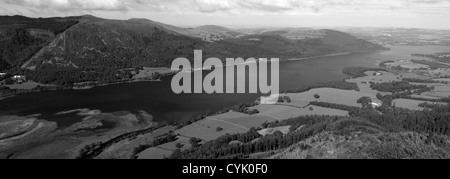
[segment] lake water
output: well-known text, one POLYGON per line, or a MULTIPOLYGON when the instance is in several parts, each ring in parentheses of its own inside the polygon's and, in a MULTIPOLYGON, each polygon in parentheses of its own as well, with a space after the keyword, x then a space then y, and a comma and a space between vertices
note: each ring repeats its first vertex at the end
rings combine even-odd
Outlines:
MULTIPOLYGON (((99 110, 103 112, 129 111, 134 112, 143 110, 151 114, 159 121, 182 121, 206 112, 214 112, 234 105, 240 103, 254 101, 261 94, 182 94, 178 95, 173 93, 171 89, 171 77, 166 77, 160 82, 141 82, 97 87, 87 90, 75 90, 53 91, 21 95, 0 101, 0 115, 17 115, 24 116, 38 114, 42 115, 38 118, 57 122, 60 127, 68 127, 83 118, 74 114, 56 115, 58 112, 76 109, 84 109, 99 110)), ((299 88, 313 83, 340 80, 348 77, 340 71, 347 66, 354 66, 377 67, 378 63, 388 60, 407 59, 413 58, 409 54, 416 53, 425 53, 450 52, 450 47, 434 46, 427 46, 423 47, 411 46, 399 46, 397 47, 391 47, 390 51, 354 54, 330 57, 324 57, 306 60, 285 62, 280 64, 280 89, 283 90, 299 88)))

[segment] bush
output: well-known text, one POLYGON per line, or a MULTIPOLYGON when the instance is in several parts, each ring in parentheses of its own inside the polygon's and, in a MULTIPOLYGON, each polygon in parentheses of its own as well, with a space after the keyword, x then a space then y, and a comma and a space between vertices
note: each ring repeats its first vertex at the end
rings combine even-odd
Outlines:
POLYGON ((291 103, 292 101, 290 97, 288 96, 283 96, 283 100, 288 103, 291 103))
POLYGON ((200 146, 201 139, 199 139, 194 137, 189 140, 189 141, 192 147, 192 148, 196 148, 200 146))
POLYGON ((183 148, 184 146, 184 145, 180 143, 176 143, 176 148, 179 149, 183 148))

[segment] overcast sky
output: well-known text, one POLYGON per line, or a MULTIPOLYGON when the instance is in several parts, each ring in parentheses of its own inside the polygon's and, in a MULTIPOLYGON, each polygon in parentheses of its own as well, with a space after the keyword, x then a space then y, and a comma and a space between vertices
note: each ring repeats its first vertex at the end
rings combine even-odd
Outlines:
POLYGON ((63 16, 90 14, 101 17, 115 19, 144 18, 180 26, 219 25, 234 27, 310 27, 363 26, 390 27, 405 27, 450 29, 450 0, 0 0, 0 15, 22 15, 36 17, 63 16))

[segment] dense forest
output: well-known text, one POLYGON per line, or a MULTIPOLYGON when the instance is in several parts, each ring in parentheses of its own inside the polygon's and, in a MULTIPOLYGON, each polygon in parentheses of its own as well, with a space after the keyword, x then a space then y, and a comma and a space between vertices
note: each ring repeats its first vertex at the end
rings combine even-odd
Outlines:
POLYGON ((419 90, 423 90, 423 92, 429 91, 434 89, 434 87, 429 87, 425 85, 411 85, 409 82, 405 81, 400 81, 402 82, 398 82, 378 83, 371 83, 370 87, 375 90, 382 92, 388 92, 395 93, 409 91, 419 90))
POLYGON ((42 48, 54 39, 53 37, 79 22, 75 19, 46 19, 42 18, 36 19, 28 18, 20 16, 6 17, 0 16, 0 41, 3 43, 0 43, 0 69, 1 71, 19 68, 24 62, 28 60, 42 48))
MULTIPOLYGON (((290 146, 322 132, 329 131, 342 133, 346 133, 354 131, 361 131, 369 133, 373 130, 388 132, 395 132, 412 131, 422 133, 428 133, 438 135, 450 135, 450 105, 444 105, 440 106, 433 106, 430 109, 422 111, 412 111, 396 108, 392 108, 384 114, 380 114, 373 109, 362 109, 352 112, 352 117, 347 118, 343 117, 321 116, 308 116, 295 118, 277 122, 268 125, 268 127, 291 126, 291 132, 286 135, 279 133, 274 133, 273 135, 261 136, 255 131, 258 129, 251 129, 247 134, 226 135, 220 138, 206 143, 198 147, 183 151, 178 150, 169 158, 184 159, 190 159, 245 158, 254 153, 274 151, 286 148, 290 146), (236 140, 241 141, 243 144, 228 144, 236 140), (350 131, 345 127, 352 126, 350 131), (301 130, 296 130, 302 126, 301 130), (344 128, 347 130, 339 130, 344 128)), ((339 106, 336 108, 344 108, 339 106)))
POLYGON ((411 98, 412 91, 427 91, 433 89, 423 85, 412 85, 404 81, 402 82, 380 83, 377 87, 386 91, 393 92, 393 94, 384 96, 380 94, 376 95, 384 104, 380 107, 374 108, 370 105, 371 99, 367 97, 359 98, 358 103, 362 104, 362 108, 323 102, 311 102, 310 105, 314 105, 329 108, 349 111, 349 117, 322 116, 307 116, 294 118, 286 120, 263 124, 262 128, 270 128, 284 126, 291 126, 291 130, 287 135, 277 132, 272 135, 262 136, 255 132, 261 128, 250 130, 247 134, 226 135, 220 138, 206 143, 200 146, 183 151, 178 150, 169 158, 184 159, 201 159, 234 158, 246 158, 253 154, 257 153, 274 151, 286 148, 315 135, 327 131, 337 133, 348 133, 352 131, 360 131, 370 133, 374 130, 390 133, 403 132, 409 131, 434 135, 443 135, 450 136, 450 97, 433 101, 438 102, 446 102, 446 105, 432 104, 421 104, 426 109, 422 111, 413 111, 395 107, 392 103, 393 99, 406 98, 411 98), (241 144, 234 144, 230 145, 229 142, 239 140, 241 144), (247 140, 241 140, 243 135, 247 140))

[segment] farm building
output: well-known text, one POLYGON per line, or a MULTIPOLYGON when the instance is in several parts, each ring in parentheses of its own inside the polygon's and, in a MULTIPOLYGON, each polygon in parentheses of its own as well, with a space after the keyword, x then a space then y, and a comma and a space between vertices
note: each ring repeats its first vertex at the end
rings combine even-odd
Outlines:
POLYGON ((16 75, 12 77, 12 80, 16 81, 17 83, 21 83, 26 82, 26 77, 22 75, 16 75))

